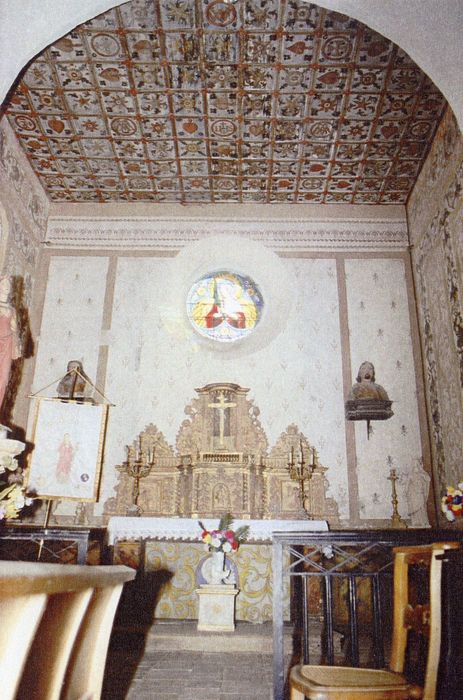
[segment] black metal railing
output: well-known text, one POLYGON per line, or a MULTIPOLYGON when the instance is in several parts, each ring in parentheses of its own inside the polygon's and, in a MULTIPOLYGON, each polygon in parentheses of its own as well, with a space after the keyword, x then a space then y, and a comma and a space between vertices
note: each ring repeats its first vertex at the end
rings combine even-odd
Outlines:
POLYGON ((41 527, 18 524, 0 527, 0 560, 35 561, 58 563, 86 564, 91 542, 97 543, 100 561, 103 548, 104 530, 100 528, 76 527, 63 528, 59 527, 41 527))
POLYGON ((284 586, 290 580, 291 620, 295 627, 293 660, 331 665, 339 663, 356 667, 360 665, 380 668, 386 665, 392 627, 392 593, 393 547, 443 541, 463 541, 463 531, 420 529, 421 530, 346 531, 290 533, 273 532, 273 566, 274 700, 285 700, 285 669, 287 665, 284 652, 284 586), (335 635, 343 641, 342 656, 335 647, 335 635), (318 658, 310 659, 316 653, 318 658))

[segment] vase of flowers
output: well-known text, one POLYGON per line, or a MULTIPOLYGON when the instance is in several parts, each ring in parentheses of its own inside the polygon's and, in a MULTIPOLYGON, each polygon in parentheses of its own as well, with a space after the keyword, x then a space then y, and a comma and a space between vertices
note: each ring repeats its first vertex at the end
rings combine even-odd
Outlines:
POLYGON ((246 540, 249 532, 249 526, 241 526, 235 531, 231 529, 233 518, 231 514, 226 514, 221 518, 217 529, 211 530, 207 530, 201 521, 198 522, 202 530, 202 540, 207 551, 211 552, 211 557, 207 559, 202 568, 203 577, 209 584, 219 585, 231 582, 230 579, 230 571, 226 566, 226 554, 237 551, 241 543, 246 540))
POLYGON ((447 486, 445 495, 441 499, 441 509, 448 521, 453 522, 458 519, 462 519, 463 513, 463 481, 457 484, 457 489, 451 486, 447 486))

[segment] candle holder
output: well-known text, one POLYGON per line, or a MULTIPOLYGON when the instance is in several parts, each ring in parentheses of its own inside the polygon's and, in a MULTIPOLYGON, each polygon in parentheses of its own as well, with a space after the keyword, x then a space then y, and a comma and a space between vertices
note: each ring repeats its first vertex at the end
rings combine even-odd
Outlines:
POLYGON ((393 528, 398 528, 403 529, 407 528, 407 524, 403 520, 400 515, 398 509, 398 501, 396 485, 396 481, 398 481, 398 477, 395 469, 391 468, 389 477, 386 478, 391 481, 392 493, 391 501, 393 508, 393 512, 391 518, 391 523, 393 528))
POLYGON ((128 516, 137 517, 141 515, 143 511, 138 502, 140 491, 140 481, 148 476, 155 465, 155 443, 148 446, 143 446, 141 434, 135 448, 126 446, 127 455, 126 459, 122 465, 116 467, 118 471, 125 474, 134 480, 132 491, 132 503, 128 506, 126 511, 128 516))
POLYGON ((299 496, 301 504, 301 511, 305 517, 310 518, 310 500, 306 490, 306 483, 310 480, 315 469, 318 464, 318 457, 316 449, 309 447, 305 450, 309 452, 309 462, 305 461, 304 450, 302 440, 299 441, 299 449, 297 459, 295 459, 294 450, 294 446, 291 446, 288 457, 288 470, 291 479, 298 482, 299 490, 299 496))

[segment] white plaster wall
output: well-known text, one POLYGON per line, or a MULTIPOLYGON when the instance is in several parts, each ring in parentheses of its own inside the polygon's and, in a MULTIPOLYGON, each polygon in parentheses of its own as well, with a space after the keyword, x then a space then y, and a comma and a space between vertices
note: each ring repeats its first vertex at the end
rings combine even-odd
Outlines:
POLYGON ((48 396, 55 395, 56 383, 66 372, 67 362, 71 360, 79 360, 83 362, 84 369, 91 380, 95 381, 97 371, 108 262, 107 258, 72 256, 61 257, 57 256, 51 259, 43 311, 41 329, 37 342, 37 358, 32 393, 48 396), (53 383, 47 391, 41 391, 53 383))
POLYGON ((384 387, 393 403, 394 416, 386 421, 375 421, 371 423, 372 433, 369 440, 365 421, 356 421, 355 426, 357 465, 357 478, 359 490, 360 514, 362 518, 388 518, 392 515, 391 494, 391 483, 387 479, 391 468, 396 468, 399 478, 398 485, 399 511, 403 518, 408 516, 407 488, 411 472, 416 460, 422 457, 415 374, 404 264, 403 260, 379 259, 347 260, 345 265, 348 305, 348 318, 353 384, 360 364, 366 360, 373 362, 376 373, 376 382, 384 387))
MULTIPOLYGON (((322 463, 330 467, 328 478, 333 491, 347 507, 344 491, 347 481, 342 392, 341 348, 337 293, 336 267, 334 260, 284 260, 288 275, 296 283, 282 291, 290 296, 289 315, 276 320, 284 329, 275 336, 266 334, 258 346, 225 347, 205 343, 192 330, 184 314, 184 298, 170 293, 168 289, 185 286, 174 262, 161 258, 131 258, 118 259, 106 389, 107 395, 116 406, 111 410, 106 449, 106 470, 102 500, 110 496, 117 473, 112 470, 125 456, 124 445, 132 442, 148 423, 154 422, 173 447, 178 429, 185 418, 184 408, 196 395, 194 389, 213 382, 233 382, 250 389, 248 395, 260 409, 260 420, 272 447, 290 423, 296 423, 318 450, 322 463)), ((256 272, 252 278, 263 290, 266 302, 271 307, 282 278, 275 275, 275 290, 266 289, 256 272)), ((275 255, 275 270, 279 270, 280 262, 275 255)))
MULTIPOLYGON (((34 395, 51 397, 56 396, 57 381, 66 373, 67 363, 71 360, 80 360, 88 377, 94 382, 97 374, 108 264, 107 257, 55 256, 50 262, 47 285, 43 309, 40 334, 37 339, 36 361, 34 379, 31 392, 34 395)), ((61 501, 55 509, 55 515, 73 516, 75 510, 75 501, 61 501)), ((28 434, 31 439, 33 432, 32 418, 37 404, 36 400, 31 400, 30 405, 28 434)))
MULTIPOLYGON (((125 459, 125 449, 149 423, 154 423, 174 449, 178 430, 185 417, 184 409, 196 396, 195 388, 214 382, 233 382, 250 389, 248 396, 260 410, 260 419, 271 449, 288 425, 295 422, 318 451, 322 465, 328 467, 329 495, 336 499, 345 522, 349 514, 349 483, 357 481, 360 505, 359 519, 388 520, 391 515, 391 486, 387 478, 391 465, 399 471, 399 509, 403 517, 408 517, 407 488, 412 467, 422 453, 404 257, 400 254, 383 256, 361 254, 307 253, 277 255, 267 245, 241 237, 203 237, 202 241, 186 244, 180 253, 118 253, 114 264, 109 262, 112 255, 50 253, 50 265, 37 358, 34 392, 61 377, 70 359, 81 359, 89 377, 105 376, 104 394, 115 405, 110 408, 100 499, 94 513, 99 516, 117 481, 116 467, 125 459), (263 293, 268 310, 250 343, 217 345, 200 338, 188 322, 185 307, 186 290, 203 272, 228 267, 252 277, 263 293), (363 359, 374 361, 378 382, 387 389, 396 415, 389 420, 373 422, 373 435, 367 440, 365 422, 355 424, 355 455, 347 452, 343 366, 350 357, 352 384, 363 359), (343 263, 347 292, 347 319, 339 292, 343 283, 343 263), (101 364, 101 347, 107 345, 107 364, 101 364)), ((71 516, 75 506, 61 504, 56 513, 71 516)))

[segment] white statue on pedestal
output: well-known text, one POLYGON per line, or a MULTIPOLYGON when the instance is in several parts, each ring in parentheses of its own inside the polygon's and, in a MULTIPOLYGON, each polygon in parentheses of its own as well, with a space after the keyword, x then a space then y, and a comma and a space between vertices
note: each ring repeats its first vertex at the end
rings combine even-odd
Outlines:
POLYGON ((228 584, 235 584, 235 577, 231 569, 226 566, 225 561, 225 553, 222 551, 217 551, 213 550, 208 558, 204 562, 201 569, 201 572, 205 581, 209 584, 215 585, 228 584))
POLYGON ((19 466, 16 457, 18 455, 25 449, 25 443, 18 440, 10 439, 6 436, 10 429, 0 424, 0 474, 3 474, 6 470, 13 472, 17 470, 19 466))
POLYGON ((424 469, 422 459, 418 458, 414 460, 414 465, 410 474, 406 490, 408 505, 410 522, 413 527, 430 527, 427 511, 427 502, 431 477, 424 469))

